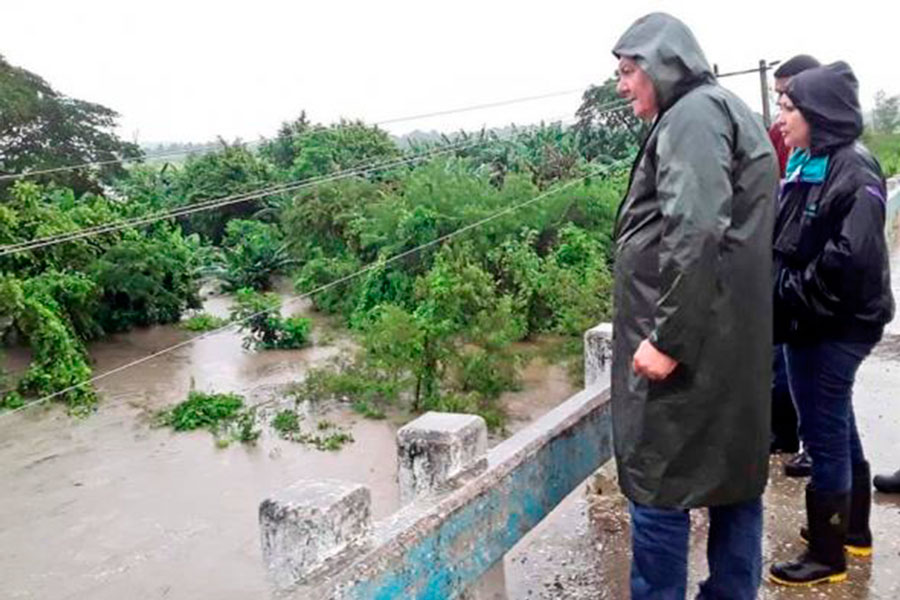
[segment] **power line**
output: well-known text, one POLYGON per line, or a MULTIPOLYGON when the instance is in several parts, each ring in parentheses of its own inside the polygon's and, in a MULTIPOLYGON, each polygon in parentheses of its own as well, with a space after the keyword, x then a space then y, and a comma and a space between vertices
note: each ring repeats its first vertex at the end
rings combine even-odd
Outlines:
MULTIPOLYGON (((0 247, 0 257, 8 255, 111 232, 123 229, 187 215, 194 213, 260 198, 270 195, 278 194, 333 181, 350 176, 403 165, 411 162, 464 148, 465 145, 452 145, 433 150, 429 150, 404 159, 396 159, 368 165, 362 165, 325 176, 312 177, 253 191, 209 200, 195 204, 181 206, 170 210, 86 228, 71 232, 36 239, 0 247)), ((466 145, 474 145, 473 141, 466 145)))
MULTIPOLYGON (((300 180, 257 190, 183 206, 153 214, 105 224, 98 225, 72 232, 63 233, 0 247, 0 257, 112 232, 131 227, 149 224, 162 220, 185 216, 195 213, 244 202, 280 193, 284 193, 342 179, 356 175, 361 175, 408 164, 421 159, 433 157, 493 141, 484 136, 474 141, 464 141, 424 151, 410 157, 394 159, 380 163, 357 166, 332 174, 300 180)), ((628 101, 617 101, 601 105, 598 116, 628 109, 628 101)), ((513 137, 520 132, 512 132, 513 137)))
MULTIPOLYGON (((602 174, 607 175, 614 169, 633 160, 633 156, 596 169, 591 172, 548 190, 530 199, 497 211, 486 217, 425 243, 382 260, 377 260, 350 274, 299 295, 287 299, 286 305, 303 300, 353 279, 372 270, 397 261, 425 249, 442 243, 496 219, 531 205, 585 180, 592 176, 602 174)), ((89 379, 49 394, 6 413, 0 414, 0 420, 31 407, 44 403, 52 399, 88 385, 92 385, 101 380, 125 370, 139 365, 211 336, 221 333, 274 310, 269 308, 184 341, 107 371, 89 379)))
POLYGON ((451 109, 398 118, 388 119, 376 122, 375 125, 384 125, 438 116, 442 116, 491 108, 506 106, 513 104, 564 96, 582 92, 585 90, 581 88, 515 99, 475 105, 463 108, 451 109))
MULTIPOLYGON (((716 73, 716 77, 720 79, 728 77, 749 74, 759 74, 761 68, 757 67, 757 68, 750 69, 717 74, 716 73)), ((779 60, 768 62, 765 68, 767 71, 771 69, 782 62, 779 60)))
MULTIPOLYGON (((563 96, 583 91, 579 88, 517 98, 438 111, 388 119, 375 122, 373 126, 377 126, 415 120, 437 116, 442 116, 510 105, 563 96)), ((86 168, 107 166, 115 164, 123 164, 179 156, 185 156, 196 152, 196 147, 186 151, 182 150, 138 157, 130 157, 100 161, 87 162, 79 164, 38 170, 15 174, 0 175, 0 181, 16 180, 24 178, 86 168)), ((220 141, 198 146, 198 148, 213 148, 220 145, 220 141)), ((258 140, 250 143, 257 145, 273 139, 262 137, 258 140)))

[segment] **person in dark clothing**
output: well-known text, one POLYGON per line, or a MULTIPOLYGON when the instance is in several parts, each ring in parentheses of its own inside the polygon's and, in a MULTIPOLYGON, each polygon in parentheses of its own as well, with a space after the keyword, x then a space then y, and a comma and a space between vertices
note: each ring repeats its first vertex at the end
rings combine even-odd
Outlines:
POLYGON ((633 600, 685 597, 691 508, 709 507, 710 525, 708 541, 709 578, 701 585, 700 598, 755 599, 761 579, 762 497, 768 474, 772 332, 771 309, 771 239, 778 164, 763 126, 749 108, 732 93, 719 86, 697 40, 684 24, 668 14, 654 13, 637 20, 615 45, 613 53, 619 60, 618 94, 630 100, 635 114, 653 124, 634 165, 628 191, 619 208, 615 228, 612 406, 614 443, 620 486, 630 501, 633 556, 630 593, 633 600))
MULTIPOLYGON (((778 344, 774 349, 772 400, 772 442, 771 449, 773 453, 783 452, 794 453, 801 449, 798 431, 798 418, 788 384, 784 355, 784 349, 778 344)), ((788 59, 777 68, 774 74, 775 80, 774 85, 775 91, 779 96, 785 92, 792 77, 806 70, 820 66, 819 61, 812 56, 800 54, 788 59)), ((811 460, 805 450, 786 461, 784 468, 785 474, 790 477, 808 477, 811 473, 811 460)), ((779 124, 775 121, 769 130, 769 136, 777 152, 781 177, 784 177, 787 160, 791 150, 784 141, 779 124)))
POLYGON ((852 387, 857 369, 879 339, 893 312, 887 244, 884 236, 886 188, 878 163, 858 140, 863 130, 857 81, 848 64, 841 62, 805 71, 793 77, 780 101, 779 123, 787 144, 796 148, 790 157, 774 231, 774 309, 776 342, 784 342, 789 385, 799 413, 801 436, 812 459, 812 478, 806 489, 807 526, 801 532, 809 547, 797 559, 772 565, 769 579, 779 584, 800 585, 846 580, 845 548, 860 556, 872 553, 872 538, 868 523, 871 501, 870 473, 856 427, 852 404, 852 387))

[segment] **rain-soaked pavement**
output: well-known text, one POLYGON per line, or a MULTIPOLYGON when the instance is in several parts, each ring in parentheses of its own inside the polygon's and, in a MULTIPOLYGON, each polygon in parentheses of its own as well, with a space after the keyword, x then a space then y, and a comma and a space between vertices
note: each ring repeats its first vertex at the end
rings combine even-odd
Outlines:
MULTIPOLYGON (((628 598, 628 579, 630 560, 630 532, 625 500, 617 490, 613 465, 608 464, 566 499, 506 556, 502 565, 487 575, 473 595, 478 600, 616 600, 628 598)), ((900 467, 900 316, 887 327, 885 337, 859 369, 854 394, 856 417, 865 450, 874 473, 891 473, 900 467)), ((871 526, 874 537, 874 555, 869 559, 850 558, 848 582, 803 589, 785 588, 764 582, 758 597, 765 600, 900 600, 900 496, 874 493, 871 526)), ((786 478, 782 470, 784 457, 778 456, 771 459, 770 480, 765 499, 764 569, 773 561, 797 555, 803 548, 798 529, 805 523, 804 488, 807 480, 786 478)), ((695 596, 698 583, 706 577, 705 543, 707 524, 705 511, 693 511, 688 598, 695 596)), ((891 274, 895 298, 900 299, 900 252, 895 251, 891 274)))

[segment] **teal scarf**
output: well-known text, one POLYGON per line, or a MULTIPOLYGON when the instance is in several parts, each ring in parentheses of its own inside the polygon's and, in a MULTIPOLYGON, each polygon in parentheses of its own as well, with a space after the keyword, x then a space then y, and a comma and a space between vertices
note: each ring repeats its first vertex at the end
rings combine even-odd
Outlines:
POLYGON ((814 157, 805 149, 795 149, 790 155, 786 169, 786 182, 805 182, 809 183, 820 184, 824 182, 826 177, 829 159, 829 156, 820 156, 814 157))

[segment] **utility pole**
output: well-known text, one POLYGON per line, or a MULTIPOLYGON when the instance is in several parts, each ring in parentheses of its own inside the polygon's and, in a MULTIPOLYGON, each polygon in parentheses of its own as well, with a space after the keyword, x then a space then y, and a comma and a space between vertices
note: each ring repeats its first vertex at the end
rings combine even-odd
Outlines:
POLYGON ((771 117, 770 113, 767 74, 768 66, 766 60, 759 60, 759 71, 761 88, 763 121, 766 129, 768 130, 771 125, 771 117))

